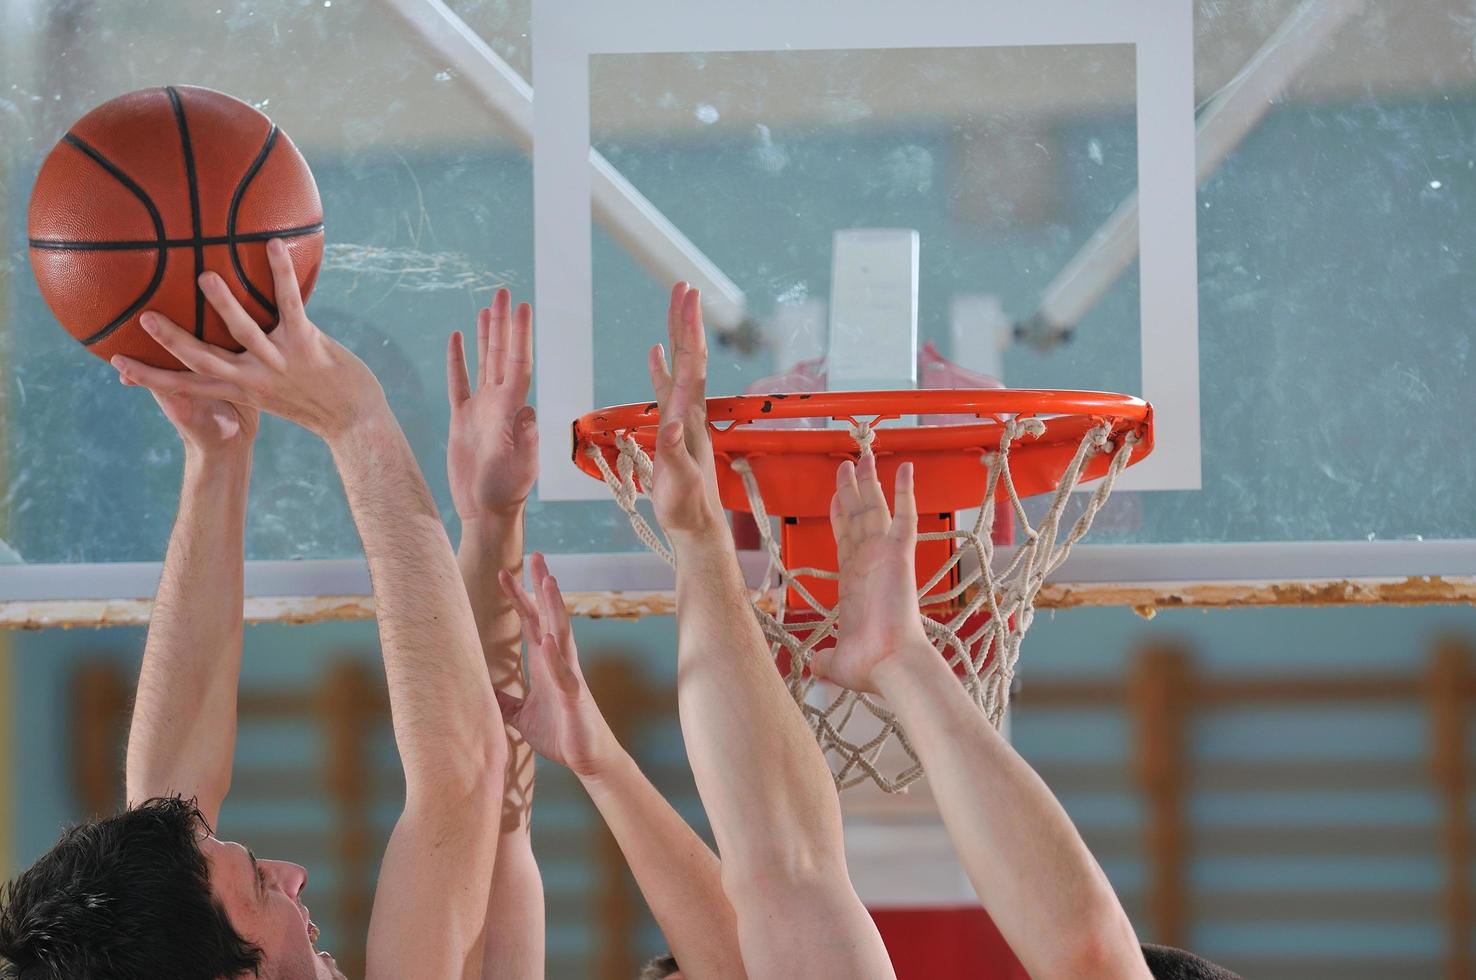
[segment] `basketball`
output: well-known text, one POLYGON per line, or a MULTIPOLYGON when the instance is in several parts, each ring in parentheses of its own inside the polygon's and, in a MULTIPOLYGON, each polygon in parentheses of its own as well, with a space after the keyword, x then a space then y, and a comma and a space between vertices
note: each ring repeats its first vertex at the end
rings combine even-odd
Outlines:
POLYGON ((49 153, 39 172, 30 203, 28 220, 30 259, 41 294, 63 327, 92 353, 107 360, 119 353, 155 366, 179 369, 182 365, 142 330, 138 316, 147 311, 160 313, 207 342, 234 350, 240 349, 197 285, 198 276, 209 270, 220 275, 245 309, 267 330, 278 320, 265 244, 273 237, 285 240, 305 299, 314 286, 323 254, 323 210, 311 171, 292 141, 257 109, 228 95, 202 88, 180 86, 140 90, 106 102, 81 118, 49 153))

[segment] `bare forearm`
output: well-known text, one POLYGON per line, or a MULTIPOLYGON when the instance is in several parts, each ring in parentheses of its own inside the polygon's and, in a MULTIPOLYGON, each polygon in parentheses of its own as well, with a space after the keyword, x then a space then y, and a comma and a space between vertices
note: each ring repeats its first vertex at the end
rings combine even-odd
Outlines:
POLYGON ((514 607, 499 585, 498 574, 504 568, 521 577, 524 539, 522 507, 514 511, 473 519, 463 519, 457 560, 474 616, 483 652, 494 686, 502 690, 504 682, 516 684, 515 694, 522 696, 522 680, 519 621, 514 607))
MULTIPOLYGON (((517 612, 499 584, 498 575, 504 569, 520 578, 523 558, 523 520, 521 506, 514 511, 471 520, 464 518, 457 560, 476 624, 484 661, 493 688, 520 698, 527 694, 522 662, 520 625, 517 612)), ((507 775, 501 819, 501 831, 508 836, 526 830, 534 785, 533 751, 511 726, 505 726, 508 748, 507 775)))
MULTIPOLYGON (((455 554, 477 626, 477 633, 493 688, 519 698, 528 693, 523 673, 523 640, 517 612, 497 581, 497 574, 505 568, 519 578, 523 572, 523 507, 473 520, 462 520, 461 548, 455 554)), ((511 726, 504 726, 508 743, 508 768, 500 818, 503 835, 523 834, 527 838, 528 812, 533 804, 533 751, 511 726)))
MULTIPOLYGON (((509 726, 504 726, 508 752, 503 799, 497 816, 500 832, 497 861, 490 886, 482 976, 488 978, 541 978, 544 974, 544 893, 529 834, 535 767, 531 747, 509 726)), ((521 575, 523 535, 522 507, 510 512, 463 520, 457 559, 476 623, 486 667, 494 688, 521 698, 527 694, 522 667, 520 627, 517 612, 499 585, 498 575, 502 568, 521 575)))
POLYGON ((481 976, 489 980, 541 980, 545 975, 545 916, 544 893, 539 870, 531 847, 527 827, 523 827, 514 833, 504 833, 499 840, 486 919, 484 954, 481 976))
POLYGON ((839 805, 832 777, 814 738, 778 673, 752 612, 730 539, 725 530, 711 539, 677 544, 678 692, 683 735, 699 791, 713 827, 721 857, 723 890, 734 910, 745 969, 754 976, 786 976, 798 955, 819 951, 807 964, 812 977, 887 978, 893 975, 877 929, 853 889, 846 870, 839 805), (773 933, 775 920, 804 923, 804 949, 773 933))
POLYGON ((438 513, 401 430, 387 408, 330 442, 364 548, 373 587, 396 740, 405 770, 409 803, 420 789, 467 791, 495 780, 500 788, 506 751, 498 710, 477 639, 476 626, 461 577, 438 513))
POLYGON ((213 825, 229 784, 236 728, 236 702, 243 630, 243 538, 251 456, 249 447, 209 453, 187 451, 179 513, 168 549, 151 618, 128 743, 126 777, 128 799, 135 802, 149 797, 177 794, 198 799, 199 806, 213 825))
POLYGON ((1146 970, 1131 927, 1106 878, 1050 789, 976 708, 937 652, 923 645, 906 657, 897 656, 877 671, 883 695, 903 723, 920 758, 956 850, 981 901, 1032 976, 1043 978, 1070 976, 1146 977, 1146 970))
POLYGON ((738 939, 736 917, 723 892, 720 861, 642 773, 632 758, 621 750, 598 776, 586 776, 581 780, 619 846, 652 913, 685 975, 695 978, 737 978, 745 976, 738 939))
POLYGON ((821 753, 776 669, 753 613, 729 535, 725 529, 699 538, 677 539, 677 597, 679 644, 678 691, 682 729, 700 793, 712 823, 725 865, 803 873, 818 863, 843 862, 841 816, 832 778, 821 753))

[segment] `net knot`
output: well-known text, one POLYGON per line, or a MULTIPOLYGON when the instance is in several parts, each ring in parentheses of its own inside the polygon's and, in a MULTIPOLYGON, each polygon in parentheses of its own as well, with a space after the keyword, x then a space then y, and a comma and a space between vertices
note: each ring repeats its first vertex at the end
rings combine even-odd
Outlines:
POLYGON ((1038 417, 1029 417, 1024 419, 1017 420, 1017 434, 1023 434, 1037 439, 1046 432, 1046 423, 1038 417))

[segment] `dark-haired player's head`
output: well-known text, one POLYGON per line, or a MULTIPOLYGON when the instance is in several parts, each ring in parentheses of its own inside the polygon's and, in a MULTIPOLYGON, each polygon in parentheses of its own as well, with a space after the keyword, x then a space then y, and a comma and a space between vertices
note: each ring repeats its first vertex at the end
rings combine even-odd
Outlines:
POLYGON ((5 887, 0 906, 0 954, 17 980, 125 980, 166 977, 188 980, 253 977, 263 980, 319 980, 342 977, 325 954, 315 954, 311 946, 316 932, 299 897, 306 882, 306 870, 294 864, 255 859, 244 846, 216 839, 195 804, 177 799, 154 799, 107 817, 69 828, 52 850, 5 887))
POLYGON ((1171 947, 1143 944, 1142 948, 1151 973, 1156 980, 1241 980, 1237 975, 1191 953, 1171 947))

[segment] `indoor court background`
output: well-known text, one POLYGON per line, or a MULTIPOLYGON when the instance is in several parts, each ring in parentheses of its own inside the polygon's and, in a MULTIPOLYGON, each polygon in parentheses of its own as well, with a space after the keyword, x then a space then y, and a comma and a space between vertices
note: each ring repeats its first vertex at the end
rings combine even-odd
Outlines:
MULTIPOLYGON (((444 476, 443 344, 501 284, 534 298, 534 173, 524 139, 481 99, 468 69, 417 33, 425 0, 0 0, 0 620, 12 627, 81 620, 125 625, 0 631, 0 869, 13 874, 51 845, 61 824, 115 805, 126 708, 144 638, 139 622, 173 518, 180 461, 176 439, 145 394, 127 390, 60 330, 39 298, 26 258, 25 203, 43 155, 84 110, 123 91, 172 82, 218 87, 261 107, 302 147, 323 191, 329 255, 309 312, 379 373, 444 511, 452 514, 444 476)), ((1289 17, 1347 16, 1197 190, 1197 336, 1198 488, 1119 492, 1087 540, 1095 545, 1187 547, 1210 582, 1216 545, 1254 544, 1261 567, 1303 579, 1301 542, 1355 543, 1362 574, 1476 576, 1476 455, 1469 433, 1476 386, 1476 8, 1464 0, 1194 3, 1192 106, 1202 106, 1238 76, 1289 17)), ((1145 940, 1182 944, 1251 978, 1471 976, 1471 703, 1476 694, 1476 612, 1470 603, 1319 606, 1331 594, 1293 587, 1247 609, 1067 608, 1041 613, 1025 643, 1010 735, 1075 817, 1145 940)), ((1141 189, 1137 60, 1126 43, 1066 43, 986 48, 593 54, 589 62, 590 143, 735 283, 770 343, 713 345, 712 394, 735 394, 819 342, 807 333, 830 299, 832 233, 850 227, 906 227, 921 233, 918 339, 1014 385, 1142 391, 1150 284, 1135 261, 1079 321, 1072 340, 1045 352, 961 317, 972 297, 1018 321, 1127 194, 1141 189)), ((326 451, 304 432, 270 419, 259 437, 247 542, 251 586, 272 622, 247 627, 237 776, 221 830, 312 870, 307 900, 340 962, 352 967, 397 789, 371 623, 319 621, 362 608, 315 599, 359 591, 356 538, 326 451)), ((580 788, 557 767, 540 766, 533 834, 549 897, 549 976, 627 978, 662 942, 580 788)), ((705 828, 674 721, 672 620, 579 619, 589 675, 647 771, 693 823, 705 828)), ((592 230, 592 405, 644 399, 643 351, 660 333, 664 288, 603 225, 592 230)), ((638 543, 609 500, 535 499, 527 538, 590 590, 610 589, 638 543)), ((444 6, 515 72, 535 84, 530 0, 464 0, 444 6)), ((561 447, 567 419, 543 415, 544 442, 561 447)), ((540 320, 540 369, 556 369, 562 348, 549 345, 540 320)))

